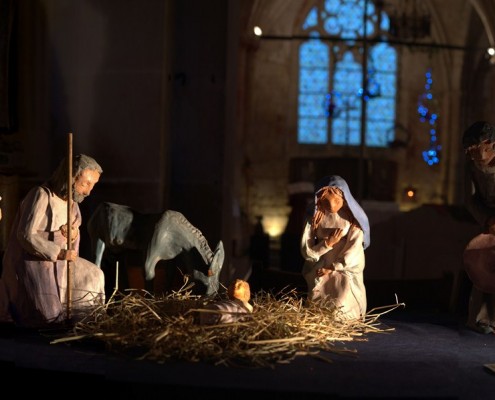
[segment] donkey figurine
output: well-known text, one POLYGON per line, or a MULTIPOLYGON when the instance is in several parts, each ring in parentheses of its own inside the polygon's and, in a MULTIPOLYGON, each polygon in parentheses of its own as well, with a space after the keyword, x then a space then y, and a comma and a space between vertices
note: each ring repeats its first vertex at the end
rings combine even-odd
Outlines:
POLYGON ((185 266, 192 277, 193 281, 202 283, 206 289, 206 295, 217 293, 219 286, 219 276, 224 261, 225 253, 222 241, 219 241, 214 251, 212 251, 206 239, 198 228, 192 225, 181 212, 168 210, 160 214, 149 214, 141 213, 128 206, 108 202, 104 202, 99 205, 88 221, 87 229, 90 237, 93 255, 96 264, 101 266, 103 255, 106 249, 114 254, 131 250, 137 250, 145 253, 144 270, 145 279, 149 281, 155 277, 155 265, 162 260, 171 260, 180 255, 185 255, 188 261, 185 266), (200 254, 202 265, 191 265, 191 253, 200 254))

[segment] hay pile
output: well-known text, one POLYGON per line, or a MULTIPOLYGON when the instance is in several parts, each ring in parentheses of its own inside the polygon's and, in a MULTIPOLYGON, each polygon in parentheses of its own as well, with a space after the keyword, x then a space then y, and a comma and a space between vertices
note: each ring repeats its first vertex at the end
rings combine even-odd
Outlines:
POLYGON ((367 340, 365 334, 389 332, 391 328, 382 328, 378 320, 381 315, 403 305, 398 304, 381 308, 384 312, 378 313, 369 312, 364 320, 346 320, 339 317, 339 310, 331 303, 314 302, 308 304, 293 291, 282 292, 275 294, 260 292, 255 294, 251 302, 254 307, 254 313, 242 315, 238 322, 218 325, 198 325, 198 314, 202 312, 216 312, 205 308, 209 304, 226 298, 226 293, 209 298, 194 296, 185 288, 180 291, 157 297, 143 291, 115 292, 106 304, 100 307, 75 325, 69 336, 51 342, 56 343, 87 339, 102 341, 110 352, 139 354, 138 358, 162 363, 173 360, 182 360, 192 362, 208 362, 217 365, 259 367, 272 367, 279 363, 287 363, 299 356, 312 356, 332 361, 322 355, 321 351, 354 355, 354 350, 345 347, 346 342, 367 340))

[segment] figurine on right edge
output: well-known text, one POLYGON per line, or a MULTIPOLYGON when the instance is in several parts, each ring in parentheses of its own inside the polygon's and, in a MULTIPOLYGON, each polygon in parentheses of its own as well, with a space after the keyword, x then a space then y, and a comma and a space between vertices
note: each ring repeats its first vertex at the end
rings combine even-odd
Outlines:
POLYGON ((462 142, 465 153, 465 200, 467 209, 485 232, 473 239, 467 247, 464 253, 464 263, 469 277, 473 284, 469 301, 467 326, 472 329, 484 334, 495 333, 495 294, 492 290, 495 285, 495 275, 491 270, 490 254, 495 242, 495 204, 495 126, 485 121, 477 121, 467 128, 463 135, 462 142))
POLYGON ((345 318, 356 319, 364 317, 366 313, 367 301, 363 275, 365 264, 365 257, 364 250, 370 245, 370 230, 367 215, 352 195, 346 181, 338 175, 324 177, 316 186, 313 214, 308 216, 303 233, 301 243, 301 252, 305 260, 302 272, 308 286, 308 300, 327 299, 333 299, 345 318))

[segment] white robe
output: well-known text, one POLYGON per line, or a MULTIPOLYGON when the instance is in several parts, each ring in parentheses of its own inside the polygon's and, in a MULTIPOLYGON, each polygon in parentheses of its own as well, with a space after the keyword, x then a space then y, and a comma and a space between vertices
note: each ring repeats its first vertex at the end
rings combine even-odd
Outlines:
POLYGON ((335 229, 334 221, 330 221, 326 215, 317 228, 315 241, 311 228, 311 218, 306 222, 301 241, 301 252, 305 260, 302 273, 307 283, 309 300, 316 300, 322 298, 329 298, 334 300, 342 313, 341 317, 353 319, 365 316, 367 306, 366 291, 363 278, 363 273, 365 265, 365 259, 363 243, 363 230, 344 219, 340 219, 339 225, 344 231, 344 235, 340 241, 331 248, 326 246, 324 239, 328 236, 330 230, 335 229), (332 270, 328 274, 318 277, 315 272, 320 268, 326 268, 332 270))
MULTIPOLYGON (((13 224, 3 262, 2 279, 0 285, 0 317, 4 320, 11 319, 19 325, 27 327, 40 327, 53 322, 63 322, 67 316, 67 261, 56 260, 61 249, 66 247, 66 238, 61 234, 60 227, 67 223, 67 202, 56 195, 45 186, 32 188, 22 202, 13 224)), ((70 263, 71 277, 71 317, 79 318, 96 306, 104 303, 104 274, 98 266, 78 256, 76 261, 70 263)), ((71 216, 72 222, 79 232, 81 217, 79 205, 74 201, 71 216)), ((74 250, 79 250, 79 233, 73 245, 74 250)))

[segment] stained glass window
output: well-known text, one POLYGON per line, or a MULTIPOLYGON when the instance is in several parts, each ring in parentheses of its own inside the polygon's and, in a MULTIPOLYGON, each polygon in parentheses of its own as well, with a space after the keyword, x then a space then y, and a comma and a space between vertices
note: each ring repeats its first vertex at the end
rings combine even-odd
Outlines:
POLYGON ((366 21, 366 38, 379 38, 389 29, 389 19, 385 12, 377 10, 372 1, 358 0, 325 0, 322 7, 313 6, 300 28, 311 38, 301 44, 299 52, 298 142, 304 144, 326 144, 330 140, 331 144, 358 146, 361 142, 361 116, 363 95, 366 102, 366 125, 365 134, 366 146, 385 147, 394 139, 397 58, 396 49, 381 40, 367 41, 367 88, 363 91, 363 49, 362 44, 365 33, 364 21, 366 21))

